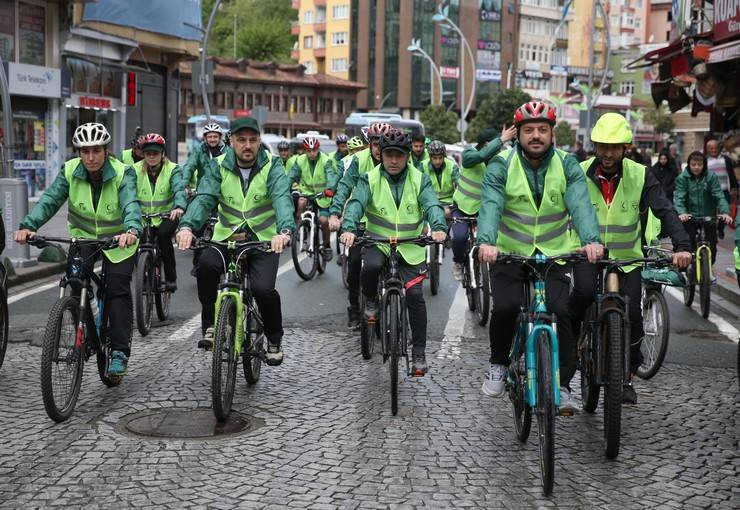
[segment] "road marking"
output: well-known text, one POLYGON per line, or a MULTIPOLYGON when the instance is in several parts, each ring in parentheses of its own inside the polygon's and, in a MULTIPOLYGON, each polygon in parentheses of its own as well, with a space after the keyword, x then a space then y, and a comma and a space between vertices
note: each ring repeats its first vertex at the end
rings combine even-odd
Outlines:
MULTIPOLYGON (((294 269, 293 261, 292 258, 280 266, 277 273, 277 277, 278 277, 288 271, 294 269)), ((307 256, 305 253, 301 253, 298 258, 299 259, 299 263, 303 261, 307 256)))
MULTIPOLYGON (((710 310, 710 312, 707 320, 716 326, 719 332, 721 333, 734 343, 738 343, 740 340, 740 331, 724 319, 710 310)), ((673 287, 666 286, 665 291, 681 303, 683 303, 683 292, 673 287)), ((697 290, 697 298, 698 296, 698 288, 697 290)))
POLYGON ((467 305, 465 289, 459 283, 456 292, 448 314, 448 319, 445 328, 441 346, 436 356, 437 359, 447 359, 454 360, 460 358, 462 337, 464 332, 467 316, 466 309, 467 305))
POLYGON ((199 313, 189 319, 176 331, 170 335, 170 338, 179 339, 188 339, 200 328, 201 324, 201 314, 199 313))
POLYGON ((59 286, 59 279, 45 284, 23 291, 8 298, 8 304, 11 304, 33 295, 59 286))

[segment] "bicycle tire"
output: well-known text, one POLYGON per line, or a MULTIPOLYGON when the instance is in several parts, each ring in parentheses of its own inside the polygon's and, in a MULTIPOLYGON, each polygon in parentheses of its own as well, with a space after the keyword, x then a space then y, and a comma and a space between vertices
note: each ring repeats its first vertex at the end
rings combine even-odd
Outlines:
POLYGON ((267 339, 262 329, 255 333, 259 321, 255 318, 254 312, 249 312, 250 308, 254 310, 254 301, 250 296, 249 303, 249 307, 245 302, 245 318, 246 322, 245 337, 245 341, 242 347, 242 361, 244 376, 247 384, 252 385, 258 382, 261 374, 262 358, 251 353, 256 352, 262 354, 266 353, 267 345, 267 339))
POLYGON ((538 441, 541 472, 541 480, 544 495, 551 495, 554 481, 554 466, 555 416, 554 391, 559 391, 554 385, 552 370, 552 358, 550 338, 547 332, 541 331, 538 336, 537 343, 537 403, 538 441))
POLYGON ((601 330, 600 326, 596 324, 596 332, 594 332, 590 325, 595 319, 596 309, 596 305, 591 305, 586 312, 584 323, 582 327, 581 337, 588 335, 584 341, 579 343, 581 347, 579 355, 581 370, 581 391, 584 412, 594 413, 598 405, 600 394, 600 387, 596 378, 597 366, 599 357, 597 351, 597 336, 601 330))
POLYGON ((348 268, 349 264, 348 260, 348 256, 342 255, 338 255, 338 257, 341 257, 342 261, 341 267, 342 279, 343 284, 346 289, 349 289, 349 270, 348 268))
POLYGON ((135 294, 134 296, 137 328, 141 336, 147 336, 151 329, 152 310, 153 306, 152 299, 152 280, 153 274, 152 268, 151 253, 147 252, 141 252, 138 257, 136 266, 135 285, 135 294))
POLYGON ((397 415, 398 409, 398 364, 399 360, 400 328, 399 328, 401 320, 399 313, 400 303, 400 298, 397 293, 392 293, 389 297, 387 305, 388 311, 385 315, 385 319, 387 322, 387 340, 389 356, 389 367, 391 400, 391 409, 393 416, 397 415))
POLYGON ((604 427, 605 453, 607 458, 614 459, 619 453, 621 433, 621 412, 622 408, 624 361, 624 345, 622 319, 618 313, 613 311, 606 314, 605 322, 607 329, 606 336, 606 366, 604 386, 604 427))
POLYGON ((643 306, 644 337, 641 346, 643 360, 636 373, 639 377, 646 380, 655 376, 661 367, 667 352, 670 333, 670 319, 668 306, 665 298, 660 290, 648 288, 643 306), (648 328, 646 324, 652 314, 655 324, 655 332, 651 331, 652 327, 648 328))
MULTIPOLYGON (((315 235, 314 246, 317 247, 314 254, 316 262, 318 274, 322 274, 325 272, 327 263, 324 253, 323 234, 320 224, 317 223, 315 227, 315 235)), ((331 246, 328 247, 331 249, 331 246)))
POLYGON ((430 287, 432 295, 437 295, 439 288, 439 265, 438 261, 439 255, 438 251, 440 246, 436 243, 431 244, 431 252, 429 272, 430 276, 430 287))
POLYGON ((490 276, 488 264, 481 264, 476 258, 475 265, 477 282, 476 295, 476 313, 478 325, 485 326, 490 316, 490 276))
POLYGON ((6 289, 3 286, 0 290, 0 369, 4 362, 7 349, 9 332, 9 315, 8 310, 6 289))
POLYGON ((170 305, 172 293, 163 289, 162 281, 163 269, 163 264, 161 258, 159 261, 159 274, 160 276, 158 280, 154 282, 156 290, 154 294, 155 302, 155 307, 158 319, 162 321, 166 320, 169 315, 170 305))
POLYGON ((469 311, 476 312, 476 289, 473 289, 471 284, 475 276, 470 274, 469 265, 467 259, 464 265, 463 278, 463 286, 465 290, 468 307, 469 311))
MULTIPOLYGON (((509 370, 513 383, 509 385, 509 397, 512 404, 512 408, 515 427, 515 436, 520 443, 526 443, 531 430, 532 416, 532 409, 528 404, 526 400, 527 374, 523 354, 519 359, 512 363, 509 370)), ((519 330, 518 325, 514 331, 519 330)))
POLYGON ((702 257, 701 272, 701 279, 699 287, 700 307, 702 318, 707 319, 710 313, 711 297, 711 255, 708 257, 702 257))
MULTIPOLYGON (((304 239, 307 239, 310 234, 310 224, 307 219, 301 222, 293 233, 291 243, 291 252, 292 258, 296 272, 300 278, 306 281, 310 280, 315 276, 317 269, 316 259, 311 253, 311 268, 309 271, 305 271, 301 266, 301 262, 300 258, 305 252, 299 241, 299 231, 304 230, 304 239)), ((308 253, 305 258, 309 258, 308 253)))
POLYGON ((78 327, 79 304, 77 298, 70 296, 66 296, 56 301, 49 314, 42 343, 41 368, 41 388, 44 407, 48 416, 54 421, 59 423, 67 420, 73 413, 79 394, 84 366, 84 340, 81 347, 76 346, 78 335, 84 335, 84 330, 79 332, 78 327), (62 401, 55 393, 55 387, 60 387, 55 382, 55 373, 68 372, 70 381, 66 386, 66 394, 62 401), (60 360, 60 345, 64 341, 65 357, 60 360), (71 318, 67 328, 63 331, 65 317, 71 318), (60 370, 60 363, 65 363, 60 370))
POLYGON ((365 303, 365 299, 361 292, 360 301, 360 313, 362 314, 360 322, 360 340, 361 354, 364 360, 368 360, 372 358, 375 349, 376 323, 368 323, 368 322, 364 314, 365 303))
POLYGON ((231 296, 225 296, 221 302, 215 333, 212 364, 212 402, 214 413, 218 421, 222 422, 227 419, 231 409, 234 393, 237 360, 235 354, 236 318, 236 305, 231 296))
POLYGON ((690 307, 693 302, 695 294, 695 286, 693 274, 694 274, 694 267, 692 264, 687 270, 687 279, 689 283, 683 288, 683 301, 686 307, 690 307))

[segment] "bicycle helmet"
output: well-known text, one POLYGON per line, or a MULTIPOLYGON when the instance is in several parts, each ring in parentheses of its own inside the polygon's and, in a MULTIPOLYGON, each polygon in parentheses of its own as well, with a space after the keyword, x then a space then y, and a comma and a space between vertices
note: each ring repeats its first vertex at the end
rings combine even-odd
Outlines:
POLYGON ((104 146, 111 142, 111 137, 105 126, 99 123, 86 123, 77 127, 73 135, 72 139, 73 147, 78 148, 104 146))
POLYGON ((370 141, 377 138, 382 138, 386 134, 393 129, 391 125, 387 123, 383 122, 380 122, 371 124, 368 130, 368 137, 370 141))
POLYGON ((290 150, 290 145, 288 141, 280 141, 277 145, 277 147, 278 151, 285 150, 290 150))
POLYGON ((350 138, 347 143, 347 146, 349 150, 353 150, 362 149, 365 145, 362 139, 358 136, 353 136, 355 137, 350 138))
POLYGON ((366 145, 369 141, 368 136, 369 127, 365 126, 361 127, 361 137, 366 145))
POLYGON ((392 128, 383 134, 380 141, 381 151, 384 152, 387 150, 397 150, 402 152, 409 153, 411 149, 410 139, 408 134, 400 130, 392 128))
POLYGON ((157 133, 149 133, 143 137, 143 141, 140 145, 142 151, 145 151, 153 149, 163 151, 165 150, 165 138, 157 133))
POLYGON ((203 131, 204 138, 206 134, 214 132, 220 135, 223 135, 223 131, 221 127, 218 123, 213 123, 213 122, 205 125, 203 131))
POLYGON ((336 144, 346 144, 348 141, 348 136, 345 134, 338 134, 335 140, 336 144))
POLYGON ((517 128, 521 126, 523 123, 537 121, 544 121, 549 123, 553 126, 555 125, 557 120, 555 110, 546 103, 537 101, 531 101, 520 106, 516 111, 514 118, 514 122, 517 128))
POLYGON ((304 148, 307 150, 318 149, 320 146, 320 142, 318 138, 311 136, 304 138, 303 143, 304 148))
POLYGON ((610 112, 601 116, 596 123, 591 133, 591 139, 593 142, 610 144, 628 144, 632 142, 633 138, 633 134, 629 123, 625 117, 617 113, 610 112))
POLYGON ((446 156, 446 148, 444 143, 438 140, 433 140, 428 147, 428 152, 430 156, 435 156, 437 155, 446 156))

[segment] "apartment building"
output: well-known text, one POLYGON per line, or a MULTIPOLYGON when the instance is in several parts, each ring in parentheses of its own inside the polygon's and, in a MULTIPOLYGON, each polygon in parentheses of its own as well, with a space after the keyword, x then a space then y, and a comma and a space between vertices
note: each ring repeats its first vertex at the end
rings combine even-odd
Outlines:
POLYGON ((351 0, 293 0, 292 5, 294 9, 298 11, 298 20, 294 22, 291 29, 293 35, 299 36, 291 56, 305 67, 307 74, 321 73, 343 79, 349 79, 350 59, 350 24, 351 0))

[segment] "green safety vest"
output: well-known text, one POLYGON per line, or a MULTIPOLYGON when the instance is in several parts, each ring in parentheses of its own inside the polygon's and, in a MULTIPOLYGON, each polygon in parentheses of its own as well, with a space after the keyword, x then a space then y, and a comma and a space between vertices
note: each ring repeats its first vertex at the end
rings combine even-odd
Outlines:
MULTIPOLYGON (((366 230, 372 237, 385 238, 397 237, 401 239, 421 236, 423 229, 423 214, 419 202, 419 195, 421 187, 422 173, 409 163, 406 170, 407 174, 400 203, 397 207, 389 182, 381 173, 380 164, 367 173, 370 192, 370 197, 366 210, 366 230)), ((410 265, 418 265, 425 261, 426 251, 424 247, 413 244, 403 244, 398 246, 398 251, 402 258, 410 265)), ((379 249, 387 256, 390 250, 388 244, 380 244, 379 249)))
MULTIPOLYGON (((737 271, 740 271, 740 251, 739 253, 737 246, 733 251, 734 256, 735 260, 735 267, 737 271)), ((740 228, 740 227, 736 227, 736 228, 740 228)))
MULTIPOLYGON (((118 193, 125 174, 126 165, 112 157, 108 159, 116 174, 114 178, 103 182, 97 209, 94 207, 92 186, 89 181, 74 177, 74 171, 81 163, 81 158, 74 158, 66 162, 64 166, 64 174, 69 186, 67 223, 70 237, 89 239, 104 239, 127 232, 122 220, 122 211, 120 207, 118 193)), ((138 246, 138 241, 127 248, 115 248, 104 251, 104 255, 110 262, 115 263, 121 262, 136 253, 138 246)))
POLYGON ((270 241, 277 233, 277 219, 267 185, 268 178, 272 164, 272 155, 267 152, 267 163, 252 177, 246 196, 243 192, 241 176, 222 165, 224 157, 219 156, 218 161, 221 178, 221 184, 218 211, 218 221, 214 228, 213 241, 223 241, 227 239, 234 233, 246 226, 256 235, 259 241, 270 241))
POLYGON ((646 244, 650 245, 653 244, 658 244, 659 240, 659 236, 661 229, 661 221, 653 214, 652 210, 648 210, 648 214, 645 231, 645 236, 646 244))
MULTIPOLYGON (((332 164, 328 156, 324 153, 319 153, 319 156, 315 163, 313 172, 311 171, 309 160, 307 155, 303 155, 298 158, 297 163, 301 171, 300 183, 299 184, 301 194, 308 195, 314 195, 322 192, 327 189, 327 185, 326 164, 332 164)), ((327 197, 323 197, 316 201, 317 205, 322 208, 328 208, 331 204, 331 198, 327 197)))
MULTIPOLYGON (((643 257, 641 246, 641 227, 639 206, 645 179, 645 167, 625 158, 622 162, 622 176, 612 201, 611 206, 607 206, 600 189, 591 179, 587 178, 587 185, 592 204, 595 210, 599 225, 599 230, 605 246, 609 251, 609 257, 613 259, 626 259, 643 257)), ((581 162, 581 167, 585 174, 592 163, 594 158, 581 162)), ((623 272, 630 272, 639 266, 633 265, 620 268, 623 272)))
POLYGON ((545 179, 543 196, 538 210, 523 167, 518 152, 512 148, 501 153, 501 157, 508 161, 507 180, 504 192, 505 198, 504 207, 499 224, 497 246, 501 252, 530 256, 537 250, 549 257, 569 252, 570 245, 568 234, 568 215, 564 201, 564 194, 566 190, 566 180, 563 163, 566 153, 557 149, 551 160, 545 179))
POLYGON ((372 157, 372 153, 370 148, 367 148, 357 152, 354 156, 356 156, 358 161, 358 173, 361 175, 371 171, 376 165, 375 164, 372 157))
POLYGON ((133 158, 133 149, 128 148, 130 149, 123 150, 121 154, 121 159, 119 160, 125 164, 125 165, 133 167, 135 163, 134 159, 133 158))
MULTIPOLYGON (((139 200, 143 214, 151 214, 168 212, 172 210, 174 203, 174 194, 171 187, 171 180, 173 172, 178 168, 177 164, 168 160, 164 161, 156 180, 153 191, 147 171, 144 168, 144 161, 143 160, 133 165, 137 176, 137 196, 139 200)), ((153 218, 151 223, 156 227, 162 223, 162 218, 153 218)))
POLYGON ((459 209, 467 215, 477 215, 480 209, 481 201, 481 187, 486 168, 485 163, 480 163, 470 168, 462 167, 456 189, 453 195, 453 200, 459 209))
POLYGON ((422 163, 422 171, 428 175, 437 194, 439 202, 443 205, 451 205, 454 191, 454 184, 452 178, 454 161, 445 158, 443 168, 441 172, 441 182, 438 178, 438 175, 432 167, 431 159, 427 160, 422 163))

